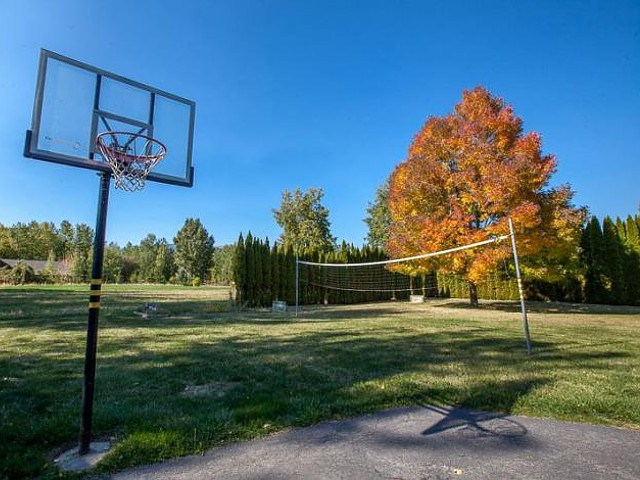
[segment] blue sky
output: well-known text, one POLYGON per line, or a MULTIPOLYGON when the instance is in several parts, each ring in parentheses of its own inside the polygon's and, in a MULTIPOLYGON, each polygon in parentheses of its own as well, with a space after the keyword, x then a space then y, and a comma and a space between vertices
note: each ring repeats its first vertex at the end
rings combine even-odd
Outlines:
POLYGON ((195 185, 192 189, 153 184, 135 195, 117 191, 111 195, 107 238, 120 243, 137 242, 149 232, 171 239, 187 217, 200 217, 219 245, 234 242, 241 230, 275 239, 280 232, 270 211, 279 205, 282 189, 323 187, 334 236, 360 245, 366 233, 365 210, 376 189, 403 158, 412 139, 429 115, 444 115, 460 100, 462 90, 480 84, 506 99, 524 121, 524 128, 542 133, 544 152, 557 154, 559 167, 552 183, 569 182, 576 192, 575 203, 588 206, 596 216, 637 214, 640 194, 640 1, 493 2, 361 1, 108 1, 0 1, 0 224, 37 220, 95 223, 98 180, 93 172, 22 158, 24 134, 30 123, 39 51, 43 47, 197 101, 197 115, 194 157, 195 185))

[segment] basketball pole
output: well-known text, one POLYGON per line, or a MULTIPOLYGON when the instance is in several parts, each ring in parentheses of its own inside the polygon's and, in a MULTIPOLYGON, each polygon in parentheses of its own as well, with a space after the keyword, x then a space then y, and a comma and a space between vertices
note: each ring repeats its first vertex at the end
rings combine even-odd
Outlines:
POLYGON ((521 307, 525 338, 525 343, 528 357, 531 355, 531 345, 529 331, 528 321, 525 303, 522 283, 517 252, 515 237, 515 234, 511 218, 509 216, 508 220, 513 254, 516 274, 518 288, 521 307))
POLYGON ((95 378, 98 332, 104 252, 106 226, 111 176, 111 172, 100 172, 100 185, 96 228, 93 247, 93 256, 89 303, 87 332, 82 403, 82 422, 80 434, 80 444, 78 454, 83 455, 89 453, 90 449, 95 378))

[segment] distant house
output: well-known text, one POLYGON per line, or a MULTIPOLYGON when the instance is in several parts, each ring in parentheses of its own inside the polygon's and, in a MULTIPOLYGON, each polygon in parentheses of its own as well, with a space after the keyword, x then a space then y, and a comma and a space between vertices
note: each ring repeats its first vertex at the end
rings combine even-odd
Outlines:
MULTIPOLYGON (((0 258, 0 268, 7 267, 13 269, 18 263, 23 262, 27 264, 36 275, 38 275, 45 271, 48 262, 43 260, 24 260, 0 258)), ((65 276, 69 275, 70 269, 70 263, 63 261, 51 262, 54 270, 58 275, 65 276)))

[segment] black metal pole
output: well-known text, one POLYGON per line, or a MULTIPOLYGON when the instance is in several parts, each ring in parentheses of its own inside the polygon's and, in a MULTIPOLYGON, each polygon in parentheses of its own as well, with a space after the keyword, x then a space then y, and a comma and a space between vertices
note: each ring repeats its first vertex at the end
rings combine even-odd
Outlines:
POLYGON ((93 402, 95 379, 98 325, 100 306, 105 236, 111 174, 103 171, 100 175, 100 186, 96 228, 93 247, 93 256, 88 317, 87 336, 85 359, 82 407, 82 424, 80 434, 79 455, 86 455, 90 450, 93 402))

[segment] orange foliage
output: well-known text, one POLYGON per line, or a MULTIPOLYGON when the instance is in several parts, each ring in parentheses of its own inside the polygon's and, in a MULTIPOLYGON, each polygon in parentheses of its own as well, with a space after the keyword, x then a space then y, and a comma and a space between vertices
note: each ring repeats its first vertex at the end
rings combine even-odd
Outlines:
MULTIPOLYGON (((522 133, 522 120, 515 115, 511 107, 482 87, 470 91, 465 91, 461 102, 455 106, 454 112, 444 117, 430 117, 410 146, 407 159, 396 167, 391 177, 389 201, 391 224, 387 249, 395 258, 446 249, 487 239, 491 236, 508 234, 507 218, 512 217, 516 231, 519 253, 526 258, 543 253, 553 260, 565 258, 575 251, 584 211, 571 205, 573 193, 567 185, 549 189, 548 183, 556 168, 556 156, 541 154, 541 136, 535 132, 522 133)), ((511 255, 509 242, 503 243, 423 262, 410 268, 414 271, 426 271, 437 267, 444 271, 466 274, 469 281, 477 281, 511 255)))

